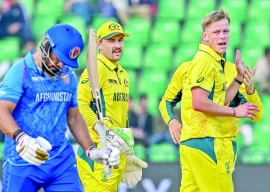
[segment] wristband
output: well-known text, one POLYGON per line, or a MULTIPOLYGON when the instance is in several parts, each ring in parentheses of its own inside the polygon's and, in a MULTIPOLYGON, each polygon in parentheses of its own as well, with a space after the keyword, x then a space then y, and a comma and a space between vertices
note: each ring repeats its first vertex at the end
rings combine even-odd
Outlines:
POLYGON ((235 110, 236 109, 232 108, 234 113, 233 116, 234 118, 235 116, 235 110))
POLYGON ((24 134, 21 133, 25 133, 20 129, 19 129, 15 131, 13 135, 13 139, 17 141, 19 138, 17 140, 18 135, 19 137, 24 134))
POLYGON ((240 85, 242 85, 242 82, 235 78, 234 77, 234 81, 240 85))
POLYGON ((90 156, 90 152, 93 148, 97 148, 95 146, 91 146, 90 148, 86 150, 86 154, 90 159, 91 154, 90 156))

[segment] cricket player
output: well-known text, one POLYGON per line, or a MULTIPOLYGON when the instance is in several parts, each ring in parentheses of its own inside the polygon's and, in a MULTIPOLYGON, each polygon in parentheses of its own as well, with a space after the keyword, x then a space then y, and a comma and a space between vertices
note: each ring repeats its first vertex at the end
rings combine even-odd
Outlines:
MULTIPOLYGON (((124 49, 124 39, 130 35, 123 31, 122 27, 120 24, 113 22, 106 22, 97 31, 97 46, 99 50, 97 57, 98 72, 100 89, 102 101, 102 107, 104 119, 107 129, 106 133, 108 144, 116 147, 121 151, 119 168, 112 169, 112 175, 109 179, 104 176, 104 167, 86 158, 83 149, 79 148, 77 155, 77 164, 80 177, 86 192, 116 192, 121 181, 129 185, 135 185, 141 180, 142 174, 142 168, 147 168, 147 163, 143 161, 134 155, 133 150, 134 140, 132 130, 128 126, 128 107, 130 80, 128 74, 124 68, 120 65, 119 60, 121 59, 124 49)), ((100 142, 97 130, 98 125, 97 120, 95 103, 92 94, 89 84, 87 70, 84 70, 81 76, 78 87, 78 97, 79 109, 83 116, 87 124, 90 133, 93 140, 99 149, 100 146, 100 142)))
MULTIPOLYGON (((182 178, 180 190, 182 192, 186 191, 190 192, 197 191, 206 192, 227 191, 225 192, 233 191, 233 184, 231 174, 227 168, 230 162, 228 150, 225 146, 223 137, 221 116, 246 117, 253 119, 256 117, 254 110, 259 111, 256 105, 248 103, 238 106, 234 108, 225 106, 233 99, 236 94, 245 75, 240 52, 237 50, 236 67, 234 79, 228 88, 226 88, 225 65, 225 60, 222 56, 226 51, 229 41, 229 26, 230 20, 226 11, 222 10, 208 13, 202 22, 203 32, 203 38, 206 45, 201 44, 197 53, 192 61, 184 66, 187 72, 181 71, 184 76, 177 77, 180 88, 175 87, 176 83, 171 83, 171 93, 175 92, 176 96, 172 102, 173 103, 182 97, 181 108, 181 115, 183 123, 182 129, 181 124, 174 119, 170 112, 169 117, 163 114, 162 115, 166 122, 170 121, 169 124, 171 134, 177 132, 172 138, 176 142, 181 141, 180 150, 180 154, 182 174, 182 178)), ((165 102, 165 108, 170 109, 170 102, 165 102)), ((164 104, 161 103, 160 110, 164 109, 164 104)))
MULTIPOLYGON (((182 122, 178 121, 173 112, 173 108, 181 101, 183 87, 188 68, 191 62, 190 60, 189 62, 185 62, 180 65, 175 72, 167 89, 160 103, 159 108, 161 114, 164 121, 168 126, 171 137, 175 144, 180 143, 180 138, 182 127, 182 122)), ((261 111, 256 113, 258 117, 254 117, 254 121, 257 122, 261 120, 263 113, 263 106, 257 91, 254 86, 253 71, 248 67, 246 71, 246 75, 242 85, 239 90, 235 98, 230 102, 229 106, 234 107, 249 102, 256 104, 261 111)), ((232 117, 221 117, 222 129, 223 136, 224 140, 228 153, 229 161, 228 171, 231 175, 233 172, 237 154, 237 144, 235 140, 239 132, 238 122, 240 118, 232 117)), ((233 80, 236 75, 235 64, 228 61, 226 61, 225 66, 225 72, 226 84, 230 84, 233 80)))
POLYGON ((87 158, 100 163, 105 159, 110 166, 117 166, 120 159, 120 150, 114 147, 110 147, 111 153, 107 154, 95 147, 89 135, 85 122, 78 109, 77 96, 77 83, 76 76, 72 68, 77 68, 78 64, 77 59, 84 47, 81 35, 74 27, 64 24, 59 24, 53 26, 46 31, 44 37, 39 44, 38 50, 30 52, 21 60, 14 64, 5 76, 0 88, 0 126, 2 131, 6 134, 5 143, 3 165, 3 192, 35 192, 42 188, 46 191, 82 192, 83 190, 77 171, 75 155, 72 146, 65 135, 68 126, 79 144, 80 144, 87 158))

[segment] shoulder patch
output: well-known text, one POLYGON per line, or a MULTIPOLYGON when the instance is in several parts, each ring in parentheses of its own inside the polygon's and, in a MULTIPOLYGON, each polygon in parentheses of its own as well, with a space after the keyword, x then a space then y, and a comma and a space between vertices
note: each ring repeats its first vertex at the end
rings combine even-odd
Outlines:
POLYGON ((200 76, 199 80, 198 78, 196 82, 199 83, 201 83, 204 79, 203 75, 201 78, 200 76))

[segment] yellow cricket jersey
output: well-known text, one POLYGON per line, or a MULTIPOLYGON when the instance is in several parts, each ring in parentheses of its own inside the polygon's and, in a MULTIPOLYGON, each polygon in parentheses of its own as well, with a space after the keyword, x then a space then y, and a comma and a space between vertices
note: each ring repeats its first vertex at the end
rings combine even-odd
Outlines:
POLYGON ((164 121, 167 124, 167 126, 171 119, 176 119, 176 118, 173 112, 173 108, 175 107, 177 103, 181 101, 182 97, 182 92, 188 68, 189 68, 190 62, 189 60, 189 62, 185 62, 180 65, 175 72, 172 78, 170 83, 167 88, 165 93, 159 105, 159 110, 164 121))
POLYGON ((192 106, 192 88, 199 87, 204 90, 209 92, 208 98, 214 102, 220 105, 224 105, 226 90, 226 83, 224 70, 224 66, 225 62, 223 58, 214 51, 213 49, 206 45, 200 44, 199 49, 192 61, 187 72, 187 76, 185 79, 185 85, 183 91, 182 101, 181 106, 181 114, 183 126, 180 140, 183 141, 193 138, 214 137, 222 137, 222 131, 221 118, 217 116, 213 116, 200 112, 194 110, 192 106))
MULTIPOLYGON (((186 78, 188 69, 191 62, 192 61, 188 61, 183 63, 178 67, 173 76, 159 105, 159 109, 163 119, 167 125, 172 119, 176 119, 173 113, 173 109, 176 104, 181 101, 185 78, 186 78)), ((236 107, 241 104, 248 102, 256 104, 260 110, 260 112, 256 112, 257 116, 254 120, 256 122, 261 121, 263 114, 263 106, 257 91, 250 95, 246 93, 244 84, 243 83, 239 90, 235 98, 227 105, 231 107, 236 107)), ((238 123, 239 119, 234 117, 221 117, 222 133, 223 137, 230 138, 235 138, 239 131, 238 123)), ((225 66, 225 72, 226 86, 228 87, 236 76, 237 72, 235 66, 235 64, 228 61, 226 61, 225 66)))
MULTIPOLYGON (((257 91, 250 95, 249 96, 246 92, 244 82, 240 87, 239 91, 233 100, 230 102, 229 106, 232 107, 236 107, 241 104, 243 104, 247 102, 253 103, 257 105, 260 111, 261 112, 256 112, 257 116, 258 117, 255 117, 254 121, 257 122, 261 120, 263 115, 263 106, 257 91)), ((222 117, 222 125, 223 137, 236 137, 239 131, 238 123, 239 119, 234 117, 222 117)), ((237 73, 235 66, 235 64, 228 61, 226 61, 225 68, 225 73, 226 83, 228 87, 234 79, 236 77, 237 73)))
MULTIPOLYGON (((114 64, 104 56, 98 53, 97 58, 99 81, 101 96, 103 116, 111 120, 104 120, 106 124, 110 127, 127 127, 128 110, 129 90, 129 86, 130 86, 128 73, 121 67, 119 62, 117 66, 114 64)), ((96 106, 92 94, 89 83, 88 74, 86 68, 81 75, 78 87, 78 103, 79 109, 82 115, 85 120, 93 142, 97 143, 99 142, 99 138, 93 127, 97 121, 96 110, 96 106)))

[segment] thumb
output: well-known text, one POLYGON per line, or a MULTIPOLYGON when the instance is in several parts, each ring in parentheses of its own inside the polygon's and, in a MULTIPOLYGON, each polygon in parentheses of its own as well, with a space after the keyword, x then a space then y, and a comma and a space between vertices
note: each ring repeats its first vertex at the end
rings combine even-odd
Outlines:
POLYGON ((147 163, 136 156, 134 154, 134 160, 133 161, 135 165, 138 165, 142 167, 143 168, 147 168, 148 166, 148 164, 147 163))
POLYGON ((107 148, 109 153, 109 157, 116 157, 120 155, 120 150, 117 148, 112 146, 108 146, 107 148))
POLYGON ((42 137, 38 136, 37 139, 37 141, 41 147, 43 147, 46 151, 50 151, 52 148, 52 147, 49 141, 42 137))

